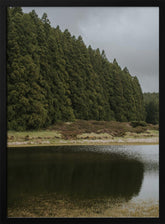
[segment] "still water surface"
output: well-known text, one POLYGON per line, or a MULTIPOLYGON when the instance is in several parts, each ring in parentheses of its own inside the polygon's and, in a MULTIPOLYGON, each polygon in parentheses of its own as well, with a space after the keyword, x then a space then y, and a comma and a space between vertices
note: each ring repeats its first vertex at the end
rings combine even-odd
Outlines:
POLYGON ((115 201, 121 199, 125 201, 136 201, 140 199, 145 201, 150 200, 155 201, 159 200, 159 145, 129 145, 129 146, 114 145, 112 146, 60 146, 52 147, 8 148, 8 208, 20 206, 23 200, 25 204, 28 199, 42 195, 42 200, 44 200, 44 195, 51 197, 49 198, 55 197, 63 199, 68 198, 74 201, 94 200, 98 199, 99 200, 111 198, 115 201))

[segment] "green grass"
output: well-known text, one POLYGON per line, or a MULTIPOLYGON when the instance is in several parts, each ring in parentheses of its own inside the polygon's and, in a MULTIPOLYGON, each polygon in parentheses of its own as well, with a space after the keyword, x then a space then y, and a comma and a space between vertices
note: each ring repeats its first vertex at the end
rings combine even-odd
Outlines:
POLYGON ((61 138, 61 134, 59 132, 55 131, 43 130, 39 130, 41 131, 30 131, 20 132, 12 131, 8 131, 8 140, 15 141, 23 141, 27 140, 42 139, 48 139, 61 138))

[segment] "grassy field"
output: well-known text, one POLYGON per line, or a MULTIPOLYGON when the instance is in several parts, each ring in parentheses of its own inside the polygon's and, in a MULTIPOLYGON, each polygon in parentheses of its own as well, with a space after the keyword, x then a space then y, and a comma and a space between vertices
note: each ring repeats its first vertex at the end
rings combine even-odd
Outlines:
POLYGON ((154 125, 148 124, 145 126, 135 126, 137 127, 132 126, 130 122, 123 122, 109 121, 111 122, 103 121, 87 121, 80 120, 73 122, 59 122, 52 126, 46 129, 41 130, 20 132, 12 131, 8 131, 8 146, 19 145, 50 145, 73 144, 113 144, 117 143, 121 144, 132 143, 144 143, 148 144, 153 143, 157 144, 159 140, 159 129, 158 125, 154 125))

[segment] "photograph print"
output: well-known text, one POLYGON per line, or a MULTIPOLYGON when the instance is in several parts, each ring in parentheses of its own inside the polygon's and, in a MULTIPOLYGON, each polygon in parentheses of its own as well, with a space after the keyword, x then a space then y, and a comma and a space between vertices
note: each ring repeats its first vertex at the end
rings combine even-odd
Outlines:
POLYGON ((159 218, 159 212, 159 7, 7 7, 7 14, 7 115, 7 218, 122 218, 128 218, 132 217, 141 218, 159 218))

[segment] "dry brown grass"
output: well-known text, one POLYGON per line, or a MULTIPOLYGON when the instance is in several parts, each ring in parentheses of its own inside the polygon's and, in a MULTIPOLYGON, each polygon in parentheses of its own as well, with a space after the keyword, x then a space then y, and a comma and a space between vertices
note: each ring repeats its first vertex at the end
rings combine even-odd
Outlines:
POLYGON ((120 137, 124 136, 126 132, 130 132, 139 133, 144 132, 147 130, 158 130, 158 125, 153 125, 149 124, 144 127, 140 126, 135 127, 132 127, 130 122, 126 122, 108 121, 93 121, 95 120, 88 121, 82 120, 78 120, 74 122, 60 122, 48 128, 48 130, 54 130, 59 131, 62 135, 64 139, 76 139, 77 135, 81 135, 85 133, 92 133, 101 134, 106 133, 112 136, 113 137, 120 137))
POLYGON ((102 121, 92 121, 78 120, 74 122, 59 122, 48 128, 44 130, 34 131, 18 132, 12 131, 8 131, 8 145, 10 146, 31 145, 29 146, 36 145, 49 145, 78 144, 114 144, 115 142, 120 144, 120 142, 124 144, 130 142, 135 143, 136 140, 138 144, 146 142, 146 138, 150 138, 146 143, 158 143, 158 125, 153 125, 149 124, 144 127, 142 126, 132 127, 130 122, 102 121))

